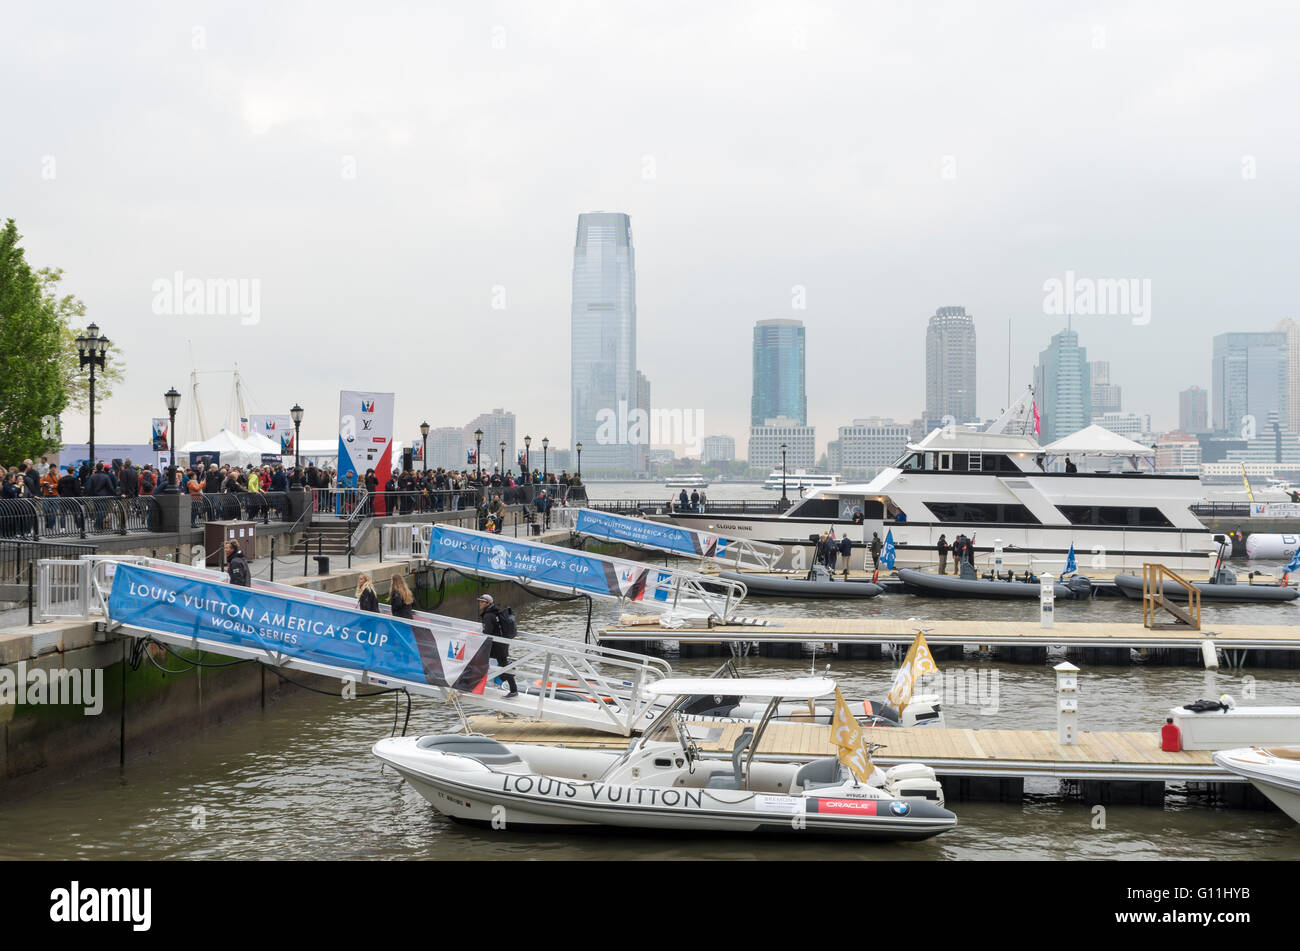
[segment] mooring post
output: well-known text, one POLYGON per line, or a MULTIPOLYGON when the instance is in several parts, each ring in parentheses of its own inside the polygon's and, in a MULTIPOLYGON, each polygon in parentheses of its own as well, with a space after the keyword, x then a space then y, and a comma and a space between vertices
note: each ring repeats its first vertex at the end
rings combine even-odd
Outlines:
POLYGON ((1045 572, 1040 577, 1040 628, 1054 628, 1054 576, 1049 572, 1045 572))
POLYGON ((1079 668, 1066 661, 1055 666, 1058 701, 1058 744, 1070 746, 1077 745, 1078 689, 1078 678, 1079 668))

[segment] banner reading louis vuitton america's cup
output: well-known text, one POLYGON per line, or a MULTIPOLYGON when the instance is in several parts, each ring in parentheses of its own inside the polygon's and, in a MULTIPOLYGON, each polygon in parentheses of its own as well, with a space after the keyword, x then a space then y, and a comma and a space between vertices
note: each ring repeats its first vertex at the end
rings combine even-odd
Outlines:
MULTIPOLYGON (((391 472, 395 397, 393 393, 353 391, 340 391, 340 410, 338 464, 337 472, 340 484, 364 485, 365 473, 372 468, 377 479, 378 490, 382 492, 391 472), (354 478, 349 480, 348 471, 354 472, 354 478)), ((385 512, 382 496, 375 500, 373 514, 382 516, 385 512)))
POLYGON ((275 652, 304 661, 385 676, 416 683, 483 694, 489 669, 490 639, 473 633, 440 631, 415 621, 328 604, 310 602, 273 592, 178 575, 141 566, 118 564, 114 573, 108 612, 113 621, 153 632, 275 652))

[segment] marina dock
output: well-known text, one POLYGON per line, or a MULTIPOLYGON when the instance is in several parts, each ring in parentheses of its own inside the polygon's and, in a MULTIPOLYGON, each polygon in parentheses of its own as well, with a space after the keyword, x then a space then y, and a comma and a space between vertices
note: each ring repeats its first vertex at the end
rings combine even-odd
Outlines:
POLYGON ((909 644, 920 629, 938 658, 958 656, 968 647, 993 649, 1004 659, 1018 662, 1043 663, 1048 648, 1079 649, 1086 663, 1129 664, 1131 649, 1174 652, 1163 658, 1172 663, 1201 664, 1201 644, 1208 639, 1235 665, 1300 668, 1300 625, 1213 624, 1202 630, 1151 630, 1139 622, 1060 622, 1047 629, 1036 622, 938 619, 922 621, 879 617, 833 618, 754 618, 752 623, 669 629, 659 626, 657 616, 624 616, 618 625, 597 632, 598 643, 646 652, 662 651, 664 644, 676 642, 684 657, 729 653, 747 647, 765 656, 801 656, 804 645, 818 645, 818 651, 837 655, 842 659, 879 659, 883 645, 909 644))
MULTIPOLYGON (((1077 782, 1081 794, 1099 802, 1129 802, 1160 804, 1167 783, 1198 783, 1231 786, 1228 797, 1237 798, 1248 789, 1240 778, 1214 765, 1211 751, 1164 752, 1157 732, 1079 732, 1077 746, 1059 745, 1055 731, 925 728, 863 728, 867 742, 884 745, 871 757, 882 769, 904 762, 921 762, 935 769, 950 799, 1020 801, 1025 780, 1034 778, 1077 782)), ((578 748, 622 750, 628 745, 625 738, 533 720, 487 716, 470 717, 471 730, 491 735, 503 743, 560 745, 578 748)), ((835 754, 828 726, 774 722, 769 725, 755 758, 778 762, 802 763, 835 754)), ((700 721, 689 724, 698 744, 707 756, 728 757, 745 723, 700 721)))

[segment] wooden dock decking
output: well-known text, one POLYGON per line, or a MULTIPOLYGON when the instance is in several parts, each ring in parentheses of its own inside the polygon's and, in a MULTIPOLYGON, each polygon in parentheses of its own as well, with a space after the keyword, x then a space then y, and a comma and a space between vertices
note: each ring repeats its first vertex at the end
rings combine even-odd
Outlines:
MULTIPOLYGON (((1118 781, 1234 783, 1244 781, 1214 764, 1210 751, 1166 752, 1160 749, 1158 733, 1080 732, 1077 746, 1060 746, 1054 731, 1027 730, 928 728, 865 728, 866 741, 885 745, 871 757, 884 768, 903 762, 921 762, 933 768, 940 777, 1029 778, 1118 781)), ((623 750, 630 739, 543 721, 478 715, 469 719, 472 730, 490 734, 503 743, 542 744, 579 748, 623 750)), ((835 753, 829 737, 829 726, 772 722, 765 733, 755 757, 779 762, 805 762, 835 753)), ((729 756, 736 739, 747 723, 691 721, 699 745, 706 754, 729 756)))
POLYGON ((1224 650, 1300 650, 1300 625, 1215 624, 1204 630, 1149 630, 1139 622, 1064 621, 1044 629, 1038 622, 934 619, 922 621, 873 617, 837 618, 759 618, 760 624, 705 627, 662 628, 655 616, 623 616, 618 626, 597 632, 598 643, 617 645, 621 642, 676 641, 686 643, 724 643, 728 642, 909 644, 919 628, 925 630, 927 643, 937 646, 952 645, 1166 648, 1198 648, 1207 638, 1224 650))

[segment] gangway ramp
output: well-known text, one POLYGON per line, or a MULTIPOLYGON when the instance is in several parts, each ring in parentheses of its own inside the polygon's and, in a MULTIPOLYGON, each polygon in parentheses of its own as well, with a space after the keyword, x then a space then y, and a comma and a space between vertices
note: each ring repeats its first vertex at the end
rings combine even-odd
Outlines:
POLYGON ((650 520, 581 508, 575 514, 573 531, 581 535, 642 548, 708 561, 742 570, 776 571, 786 550, 780 545, 748 539, 737 539, 650 520))
POLYGON ((248 588, 231 585, 221 572, 145 558, 100 556, 81 560, 81 579, 70 581, 67 561, 57 562, 61 585, 85 586, 87 611, 102 610, 110 631, 138 638, 149 638, 179 649, 200 650, 302 672, 455 701, 465 700, 498 712, 543 719, 627 736, 652 714, 653 701, 644 693, 647 684, 672 674, 667 662, 624 651, 526 632, 509 641, 510 662, 497 669, 488 662, 494 637, 483 635, 473 622, 418 611, 410 622, 390 614, 360 611, 353 598, 260 580, 248 588), (516 677, 520 693, 512 700, 492 680, 507 671, 516 677))
POLYGON ((675 568, 659 567, 625 559, 442 524, 396 524, 388 526, 385 542, 396 555, 410 542, 410 556, 475 577, 516 582, 523 586, 604 600, 639 604, 675 614, 714 617, 725 622, 734 618, 747 590, 743 582, 727 580, 675 568))

